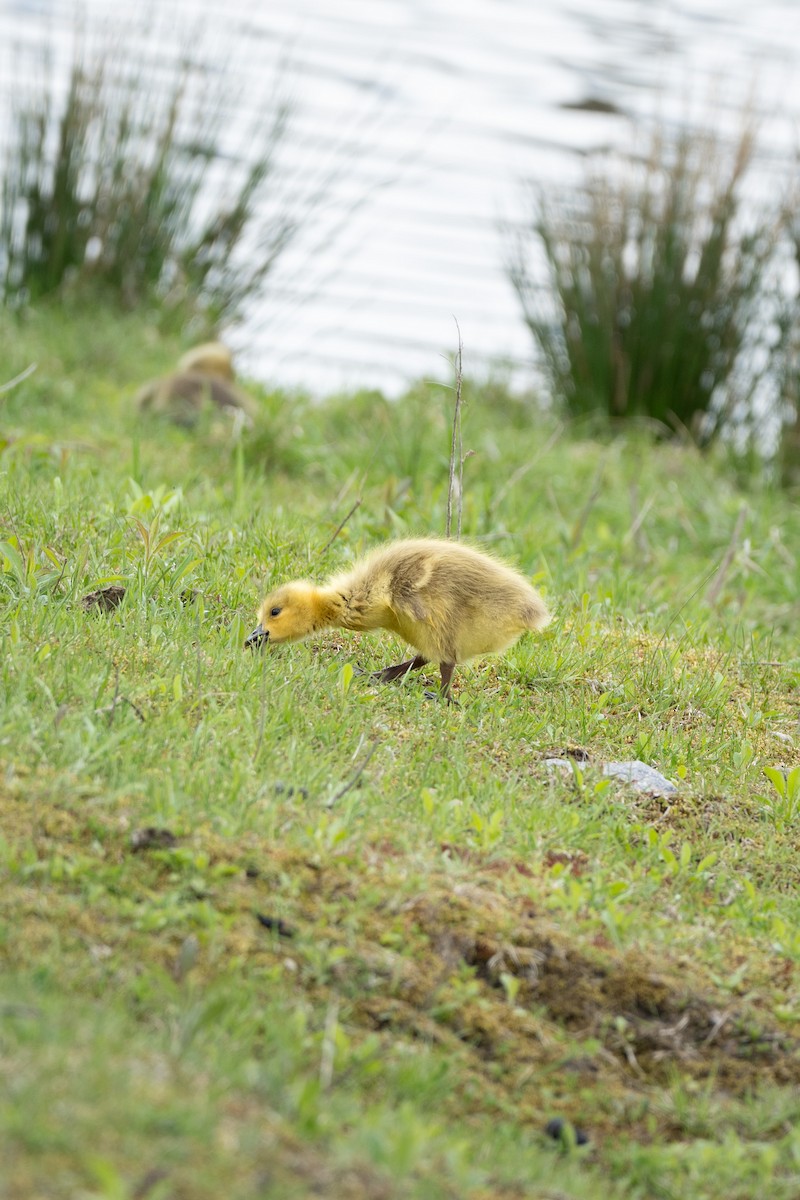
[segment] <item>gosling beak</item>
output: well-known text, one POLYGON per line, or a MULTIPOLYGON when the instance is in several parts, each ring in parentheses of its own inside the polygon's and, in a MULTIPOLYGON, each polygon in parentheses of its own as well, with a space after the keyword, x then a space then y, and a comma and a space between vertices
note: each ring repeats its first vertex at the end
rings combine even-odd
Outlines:
POLYGON ((244 645, 247 648, 255 648, 260 646, 268 640, 269 636, 268 631, 264 630, 260 623, 256 628, 246 639, 244 645))

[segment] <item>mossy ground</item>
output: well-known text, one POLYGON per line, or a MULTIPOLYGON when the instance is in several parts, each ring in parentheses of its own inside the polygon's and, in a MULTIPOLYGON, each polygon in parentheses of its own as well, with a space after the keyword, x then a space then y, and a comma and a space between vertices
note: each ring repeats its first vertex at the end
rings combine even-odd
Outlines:
POLYGON ((758 478, 738 485, 726 463, 639 434, 594 441, 490 383, 467 390, 464 535, 514 560, 546 594, 557 618, 543 635, 456 674, 457 708, 424 698, 436 674, 381 688, 351 669, 385 666, 399 650, 388 638, 330 634, 262 656, 241 650, 263 587, 291 575, 323 576, 389 535, 444 531, 451 394, 423 384, 396 406, 373 394, 335 397, 320 407, 302 397, 256 390, 262 418, 239 437, 224 418, 205 413, 192 432, 137 416, 130 401, 139 383, 171 365, 181 348, 144 319, 42 311, 20 325, 3 319, 4 380, 36 360, 37 372, 0 399, 1 684, 0 781, 0 1061, 8 1085, 0 1107, 0 1158, 7 1197, 471 1197, 795 1197, 800 1191, 798 793, 800 507, 758 478), (640 757, 680 784, 674 798, 639 796, 602 778, 593 763, 640 757), (126 588, 121 604, 106 611, 81 599, 110 585, 126 588), (746 512, 718 589, 712 586, 744 505, 746 512), (575 754, 572 776, 549 770, 545 758, 575 754), (546 1123, 565 1119, 561 1142, 545 1136, 546 1123), (330 546, 325 545, 357 498, 362 502, 330 546))

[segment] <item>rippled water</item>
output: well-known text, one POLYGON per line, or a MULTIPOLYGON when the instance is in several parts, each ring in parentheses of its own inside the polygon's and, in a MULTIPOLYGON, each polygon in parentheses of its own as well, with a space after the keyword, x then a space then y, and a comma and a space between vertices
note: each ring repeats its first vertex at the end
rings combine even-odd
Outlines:
MULTIPOLYGON (((205 47, 235 47, 236 75, 243 82, 244 110, 281 61, 297 109, 286 157, 294 169, 338 161, 329 203, 282 262, 269 295, 235 338, 251 373, 275 383, 302 384, 320 392, 361 383, 393 391, 422 373, 447 378, 459 320, 468 374, 505 359, 524 377, 532 349, 503 266, 506 247, 500 224, 524 219, 522 180, 557 189, 578 179, 585 153, 604 145, 629 142, 632 118, 659 113, 676 120, 708 111, 712 95, 719 122, 733 133, 748 97, 761 116, 761 184, 787 172, 800 138, 800 12, 796 0, 673 0, 571 0, 288 0, 227 6, 187 0, 163 7, 184 27, 203 19, 205 47)), ((71 41, 73 5, 65 0, 0 0, 0 37, 5 45, 35 39, 49 26, 66 53, 71 41)), ((119 10, 111 0, 90 0, 83 6, 89 22, 119 10)))

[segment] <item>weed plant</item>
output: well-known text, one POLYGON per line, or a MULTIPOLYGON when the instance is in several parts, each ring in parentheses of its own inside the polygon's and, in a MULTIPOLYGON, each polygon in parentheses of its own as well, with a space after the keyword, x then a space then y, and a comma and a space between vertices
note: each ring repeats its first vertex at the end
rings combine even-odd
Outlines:
POLYGON ((729 151, 714 134, 683 129, 674 136, 657 129, 645 156, 610 157, 599 167, 592 167, 577 198, 561 201, 540 196, 531 228, 518 242, 510 272, 556 400, 571 417, 594 415, 615 421, 646 417, 665 430, 689 431, 702 446, 733 427, 740 437, 776 418, 775 379, 769 375, 778 306, 773 267, 782 225, 777 213, 746 223, 741 190, 756 153, 753 133, 747 126, 729 151), (544 259, 547 286, 544 300, 532 266, 536 253, 544 259))
POLYGON ((399 652, 388 637, 332 632, 261 655, 242 650, 262 590, 280 578, 327 575, 394 533, 444 532, 453 399, 451 390, 421 383, 398 410, 371 392, 313 405, 297 395, 256 392, 262 412, 245 443, 214 413, 189 433, 130 405, 137 383, 176 358, 175 341, 154 340, 150 315, 54 310, 0 316, 1 378, 13 381, 34 361, 38 369, 0 396, 0 1019, 0 1164, 9 1197, 338 1197, 359 1200, 556 1196, 571 1200, 701 1196, 706 1200, 794 1200, 800 1191, 800 1010, 796 981, 800 961, 797 588, 800 509, 757 477, 743 494, 711 454, 630 431, 606 445, 587 440, 533 406, 464 383, 464 536, 511 559, 547 594, 554 624, 502 656, 458 670, 455 707, 426 700, 425 679, 381 688, 365 676, 399 652), (675 781, 672 795, 638 794, 600 774, 600 762, 639 757, 675 781), (546 760, 567 755, 575 765, 564 774, 546 760), (87 599, 113 587, 118 605, 87 599))
POLYGON ((249 99, 254 115, 249 127, 231 119, 236 97, 230 73, 186 55, 166 63, 146 25, 129 24, 115 34, 109 31, 93 41, 78 37, 65 91, 59 87, 49 46, 31 53, 39 59, 32 65, 24 59, 5 95, 13 96, 8 147, 2 169, 2 219, 0 223, 0 300, 12 307, 88 283, 128 309, 153 297, 204 314, 210 326, 235 315, 259 290, 295 232, 307 201, 298 195, 288 202, 278 160, 287 125, 287 108, 273 93, 249 99))

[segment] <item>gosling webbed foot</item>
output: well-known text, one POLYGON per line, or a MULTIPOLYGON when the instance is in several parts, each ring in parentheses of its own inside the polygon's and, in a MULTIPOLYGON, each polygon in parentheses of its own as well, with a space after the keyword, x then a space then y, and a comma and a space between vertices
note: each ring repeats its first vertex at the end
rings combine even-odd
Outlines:
POLYGON ((423 697, 426 699, 450 705, 454 707, 460 707, 459 703, 450 692, 445 693, 440 690, 436 690, 426 689, 423 693, 423 697))
POLYGON ((371 673, 370 678, 380 682, 387 683, 404 677, 413 670, 418 670, 427 664, 428 660, 421 656, 416 656, 415 658, 371 673))
POLYGON ((453 698, 451 691, 451 683, 455 667, 454 663, 441 662, 440 665, 441 682, 439 691, 426 690, 423 695, 428 699, 438 700, 458 707, 458 701, 453 698))

